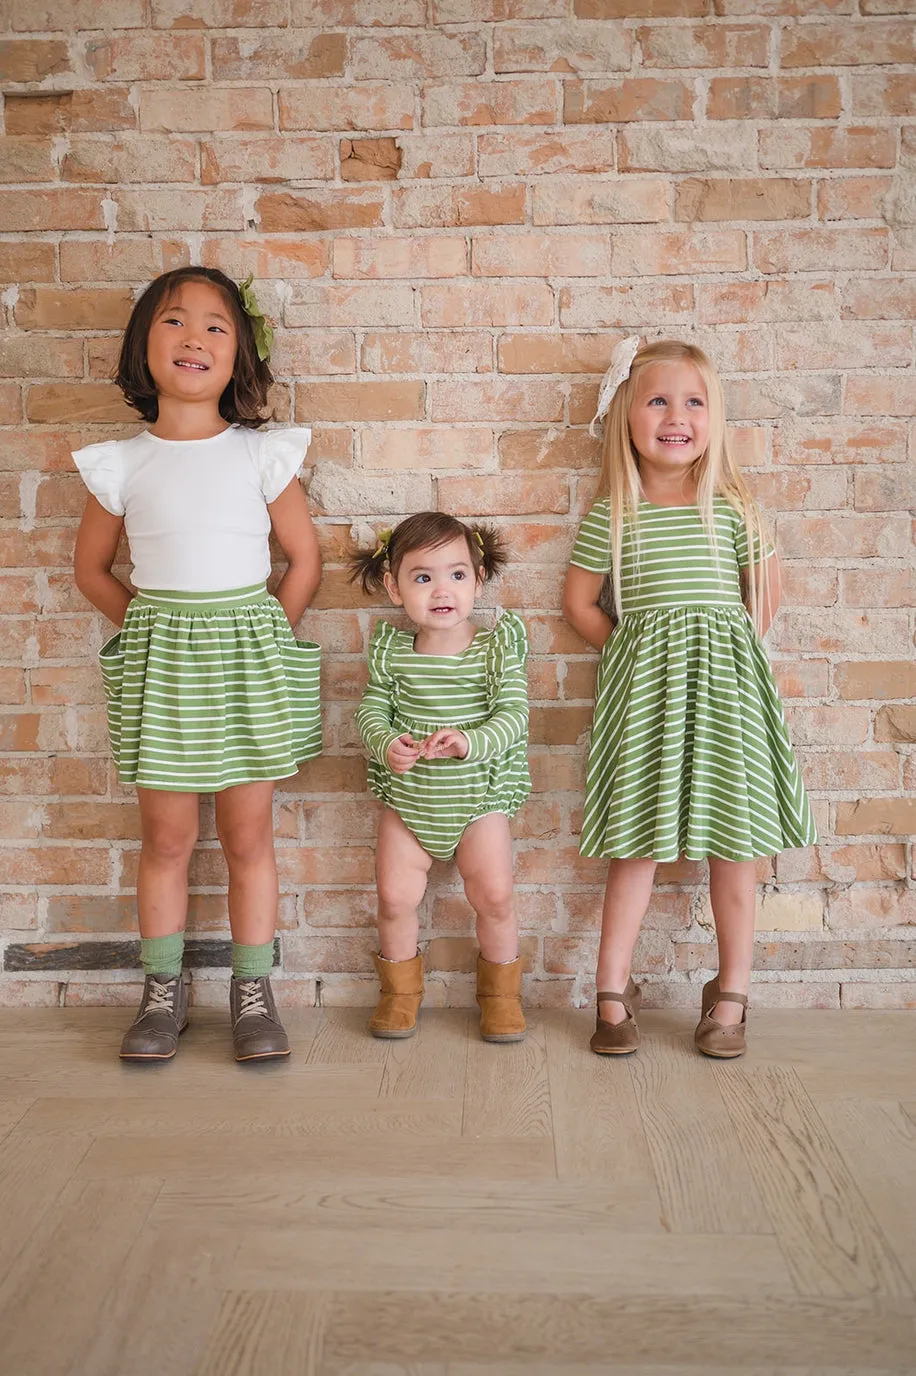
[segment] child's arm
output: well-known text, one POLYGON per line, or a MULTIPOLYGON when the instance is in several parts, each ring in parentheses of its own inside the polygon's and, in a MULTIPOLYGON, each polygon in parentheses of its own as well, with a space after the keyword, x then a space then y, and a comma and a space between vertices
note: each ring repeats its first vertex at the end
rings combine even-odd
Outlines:
POLYGON ((321 578, 321 559, 316 535, 305 496, 297 478, 293 478, 275 500, 267 504, 274 534, 287 560, 287 568, 275 593, 292 627, 296 625, 315 594, 321 578))
POLYGON ((599 601, 604 575, 571 564, 568 568, 564 589, 562 607, 564 617, 582 638, 597 650, 601 651, 616 623, 600 608, 599 601))
POLYGON ((131 592, 110 572, 116 556, 123 525, 123 517, 108 512, 94 496, 89 494, 77 536, 74 560, 75 583, 86 599, 117 626, 121 626, 132 598, 131 592))
MULTIPOLYGON (((759 634, 764 635, 772 623, 781 602, 781 571, 777 554, 773 552, 763 559, 762 577, 756 567, 754 571, 757 579, 759 634)), ((742 596, 747 610, 751 612, 751 604, 749 588, 748 569, 744 567, 741 571, 742 596)))
POLYGON ((393 707, 390 694, 386 686, 375 678, 371 674, 356 715, 356 724, 364 744, 371 755, 377 762, 398 774, 404 773, 416 763, 420 753, 420 746, 408 735, 402 735, 392 729, 393 707))

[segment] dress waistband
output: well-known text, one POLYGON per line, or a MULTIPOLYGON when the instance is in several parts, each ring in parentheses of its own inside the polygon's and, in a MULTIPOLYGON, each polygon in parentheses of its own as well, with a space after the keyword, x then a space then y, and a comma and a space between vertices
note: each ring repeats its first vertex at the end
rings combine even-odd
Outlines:
POLYGON ((136 598, 147 605, 188 610, 228 610, 265 601, 270 595, 264 582, 246 587, 226 590, 196 591, 139 589, 136 598))

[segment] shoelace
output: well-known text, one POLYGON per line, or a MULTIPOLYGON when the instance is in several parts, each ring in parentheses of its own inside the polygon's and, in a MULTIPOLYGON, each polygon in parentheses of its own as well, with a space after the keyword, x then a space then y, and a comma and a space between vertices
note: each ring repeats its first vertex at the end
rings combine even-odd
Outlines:
POLYGON ((258 979, 249 981, 240 981, 238 986, 240 998, 239 1018, 251 1015, 269 1017, 270 1015, 264 1000, 261 983, 258 979))
POLYGON ((177 985, 163 983, 154 980, 149 983, 147 1004, 143 1011, 144 1017, 154 1012, 163 1011, 174 1012, 173 1002, 177 985))

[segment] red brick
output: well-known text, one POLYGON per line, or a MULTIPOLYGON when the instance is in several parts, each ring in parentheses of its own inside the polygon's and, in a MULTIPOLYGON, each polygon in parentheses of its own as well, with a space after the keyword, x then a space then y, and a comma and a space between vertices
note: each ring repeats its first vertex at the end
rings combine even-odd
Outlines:
POLYGON ((292 0, 291 21, 294 26, 299 27, 321 20, 324 27, 395 27, 424 26, 426 22, 426 0, 292 0))
POLYGON ((172 90, 143 89, 140 94, 140 124, 143 131, 186 132, 241 131, 274 128, 272 94, 267 88, 220 87, 208 86, 183 90, 178 100, 172 90))
POLYGON ((107 885, 110 877, 110 854, 109 849, 61 845, 38 848, 21 848, 5 847, 0 852, 3 880, 6 884, 67 886, 78 885, 107 885))
MULTIPOLYGON (((104 28, 139 28, 146 23, 147 18, 142 0, 68 0, 66 15, 68 29, 77 30, 104 28)), ((7 26, 14 30, 35 32, 61 29, 61 12, 59 6, 49 0, 36 0, 25 9, 15 2, 4 4, 3 16, 7 26)))
POLYGON ((828 690, 828 662, 824 660, 805 659, 791 662, 777 661, 772 665, 781 698, 825 698, 828 690))
POLYGON ((606 173, 614 169, 616 136, 612 130, 597 131, 589 129, 568 128, 562 132, 520 132, 481 134, 478 138, 478 164, 480 177, 574 173, 606 173))
POLYGON ((75 533, 72 529, 40 528, 29 532, 6 531, 0 545, 0 567, 13 568, 42 567, 60 567, 71 564, 75 533))
POLYGON ((527 80, 493 81, 479 80, 425 87, 423 91, 423 121, 425 126, 449 125, 484 126, 551 124, 558 122, 559 106, 559 85, 557 81, 545 78, 533 78, 527 80))
POLYGON ((844 319, 907 319, 916 315, 916 279, 898 276, 885 278, 870 277, 859 282, 851 281, 843 289, 841 303, 841 314, 844 319))
POLYGON ((399 228, 434 228, 466 225, 495 224, 525 224, 526 190, 524 183, 500 187, 467 187, 437 185, 432 186, 402 187, 395 190, 392 195, 393 223, 399 228))
POLYGON ((896 117, 912 115, 916 106, 916 76, 913 72, 881 73, 872 71, 864 76, 851 76, 848 80, 851 97, 851 113, 854 118, 896 117))
POLYGON ((764 24, 740 24, 682 23, 677 25, 655 25, 638 28, 637 35, 644 66, 651 68, 698 68, 765 67, 769 65, 769 49, 770 29, 764 24))
POLYGON ((351 41, 350 75, 357 80, 383 80, 400 81, 423 80, 441 77, 476 76, 484 71, 486 64, 486 45, 482 35, 467 32, 451 33, 428 29, 416 35, 373 37, 354 37, 351 41))
POLYGON ((40 82, 47 77, 73 71, 67 43, 61 40, 24 39, 0 41, 0 79, 5 83, 23 83, 40 82))
POLYGON ((279 126, 281 130, 296 129, 339 131, 351 130, 360 131, 398 129, 412 129, 414 125, 414 94, 411 85, 385 82, 372 84, 368 82, 353 87, 281 88, 279 92, 279 126))
POLYGON ((125 137, 105 139, 73 136, 61 165, 62 180, 75 183, 193 182, 197 177, 197 147, 193 141, 150 137, 125 137))
POLYGON ((837 463, 852 464, 880 462, 890 463, 903 462, 906 457, 906 436, 904 423, 869 424, 860 422, 819 420, 810 422, 799 420, 774 435, 774 461, 790 463, 837 463))
POLYGON ((342 76, 346 59, 346 35, 342 33, 324 33, 306 30, 288 32, 277 31, 259 40, 245 37, 214 36, 211 41, 213 79, 217 81, 294 79, 299 80, 342 76))
MULTIPOLYGON (((510 431, 499 437, 498 448, 500 468, 504 470, 579 469, 594 469, 598 460, 598 445, 585 431, 549 428, 545 429, 510 431)), ((518 527, 513 527, 513 542, 518 539, 518 527)))
POLYGON ((909 744, 916 741, 916 704, 902 704, 883 707, 877 714, 875 720, 875 740, 909 744))
POLYGON ((568 12, 567 0, 434 0, 433 17, 437 24, 449 23, 503 21, 527 18, 565 18, 568 12))
MULTIPOLYGON (((911 466, 902 467, 879 472, 861 471, 855 475, 855 509, 865 511, 894 511, 916 507, 916 475, 911 466)), ((893 595, 888 588, 888 595, 893 595)))
POLYGON ((609 19, 658 18, 668 17, 681 19, 706 16, 708 9, 706 0, 574 0, 574 12, 579 18, 600 20, 609 19))
POLYGON ((328 331, 311 331, 304 334, 284 331, 277 334, 271 360, 271 366, 275 376, 301 377, 307 375, 327 375, 339 373, 352 373, 356 371, 356 352, 353 334, 328 331))
POLYGON ((783 67, 810 67, 866 64, 913 63, 916 58, 916 33, 911 22, 905 20, 884 20, 874 19, 861 24, 842 20, 819 23, 808 23, 781 30, 780 60, 783 67))
POLYGON ((112 384, 90 382, 86 383, 62 383, 30 386, 26 394, 26 413, 29 420, 38 423, 80 423, 118 421, 134 421, 137 417, 127 406, 120 391, 112 384))
POLYGON ((97 80, 131 82, 140 81, 202 80, 206 77, 204 37, 194 34, 167 34, 148 32, 121 34, 114 38, 89 39, 84 43, 85 62, 97 80))
POLYGON ((836 77, 825 75, 806 75, 799 77, 780 77, 778 84, 778 106, 777 113, 780 117, 796 119, 835 119, 841 116, 843 105, 841 88, 836 77))
POLYGON ((10 668, 2 667, 0 671, 0 704, 5 706, 16 705, 24 705, 27 700, 27 684, 24 670, 17 668, 10 668))
MULTIPOLYGON (((800 750, 799 760, 806 786, 811 789, 848 792, 860 789, 890 791, 899 787, 899 759, 894 751, 879 751, 858 749, 846 752, 834 751, 819 752, 800 750)), ((793 739, 799 739, 795 734, 793 729, 793 739)))
POLYGON ((834 667, 834 676, 841 698, 862 700, 916 697, 916 661, 900 661, 884 662, 866 661, 862 662, 841 662, 834 667))
POLYGON ((667 189, 661 180, 616 179, 595 184, 594 179, 576 180, 552 179, 534 184, 532 191, 532 220, 535 225, 569 224, 578 225, 607 223, 664 221, 669 218, 667 189))
POLYGON ((12 242, 1 242, 0 247, 0 282, 20 284, 30 282, 52 282, 55 275, 55 253, 53 244, 41 242, 18 243, 12 242))
POLYGON ((393 331, 366 334, 362 343, 360 366, 362 370, 374 373, 401 373, 425 375, 439 373, 483 373, 492 371, 493 361, 492 337, 484 332, 417 332, 393 331))
POLYGON ((17 383, 0 384, 0 424, 7 425, 13 425, 18 424, 22 417, 22 406, 21 389, 17 383))
POLYGON ((372 278, 404 278, 412 281, 418 278, 438 278, 464 275, 467 271, 467 245, 463 236, 437 237, 348 238, 335 240, 333 252, 333 273, 336 278, 361 279, 372 278))
POLYGON ((916 379, 906 375, 886 378, 873 375, 847 378, 845 410, 851 414, 912 416, 916 410, 916 379))
POLYGON ((529 234, 505 235, 475 236, 472 248, 472 271, 475 276, 568 276, 572 277, 607 276, 610 270, 610 245, 607 235, 529 234))
POLYGON ((888 237, 885 229, 847 229, 806 228, 795 230, 757 231, 753 237, 753 259, 758 269, 764 273, 779 272, 841 270, 860 270, 886 267, 888 259, 888 237))
POLYGON ((823 220, 873 219, 882 218, 885 198, 892 188, 892 178, 871 176, 829 180, 822 182, 818 189, 818 215, 823 220))
POLYGON ((304 279, 323 275, 326 271, 329 259, 329 245, 323 241, 313 241, 298 237, 245 237, 235 235, 225 238, 207 238, 202 245, 201 260, 204 265, 217 267, 239 280, 252 271, 256 279, 285 278, 304 279))
POLYGON ((266 193, 258 198, 255 208, 263 232, 312 231, 378 226, 382 224, 383 203, 377 190, 359 191, 341 190, 266 193))
POLYGON ((627 127, 620 133, 619 166, 621 171, 632 172, 646 171, 653 172, 665 171, 680 175, 691 172, 720 171, 738 173, 757 171, 757 137, 755 128, 750 122, 721 123, 663 126, 652 125, 627 127))
POLYGON ((0 230, 8 232, 28 232, 54 230, 97 230, 105 227, 99 194, 81 190, 63 189, 33 189, 28 191, 5 190, 0 201, 0 230))
POLYGON ((455 326, 496 326, 521 325, 546 326, 553 322, 553 292, 545 282, 520 285, 484 282, 439 286, 431 285, 421 288, 421 314, 424 327, 455 326))
POLYGON ((195 0, 193 5, 187 0, 151 0, 153 26, 157 28, 186 28, 217 29, 227 27, 266 27, 285 26, 289 21, 289 0, 236 0, 195 0))
POLYGON ((243 229, 246 219, 246 210, 241 189, 125 189, 119 188, 112 193, 117 204, 119 229, 126 231, 194 231, 243 229))
POLYGON ((446 178, 453 180, 474 177, 476 170, 476 143, 472 133, 463 132, 437 132, 418 135, 402 136, 396 141, 402 158, 399 180, 424 180, 446 178))
POLYGON ((548 474, 522 477, 507 474, 499 478, 492 477, 440 478, 438 482, 439 508, 457 516, 504 515, 518 515, 551 513, 562 514, 569 511, 569 494, 567 480, 559 475, 548 474))
POLYGON ((860 167, 870 169, 895 166, 896 148, 894 132, 891 128, 867 126, 853 126, 838 128, 825 125, 807 127, 769 126, 760 129, 760 162, 762 167, 778 169, 811 168, 841 168, 860 167))
POLYGON ((409 326, 417 323, 415 296, 412 287, 398 283, 374 283, 370 285, 359 283, 321 283, 309 284, 299 282, 292 287, 292 299, 285 305, 285 319, 288 326, 350 326, 363 327, 386 326, 409 326))
POLYGON ((809 217, 811 212, 811 184, 801 180, 773 178, 746 179, 718 178, 714 179, 685 179, 677 186, 675 219, 690 221, 779 220, 809 217))
MULTIPOLYGON (((843 1009, 910 1009, 916 1007, 916 983, 912 982, 852 983, 841 984, 841 1005, 843 1009)), ((904 4, 907 0, 895 0, 899 4, 904 4)), ((863 4, 863 12, 869 12, 863 4)))
POLYGON ((362 461, 366 468, 391 470, 478 469, 491 466, 493 441, 489 430, 453 426, 446 428, 431 428, 366 432, 362 442, 362 461))
POLYGON ((328 141, 315 138, 282 137, 267 134, 253 137, 235 136, 216 137, 201 144, 201 182, 206 185, 226 182, 261 183, 332 179, 335 174, 334 148, 328 141))
POLYGON ((429 385, 429 418, 437 422, 489 420, 500 421, 560 421, 563 416, 563 394, 559 385, 542 380, 520 381, 499 378, 485 381, 446 381, 430 380, 429 385))
POLYGON ((873 926, 882 928, 916 923, 916 892, 901 885, 886 885, 874 887, 857 884, 854 893, 832 893, 829 898, 828 925, 831 931, 840 932, 847 930, 853 932, 873 926))
POLYGON ((710 81, 706 104, 706 117, 713 120, 752 119, 765 119, 774 117, 777 113, 778 99, 777 84, 773 79, 761 77, 715 77, 710 81))
POLYGON ((390 382, 339 382, 335 381, 300 385, 297 389, 297 411, 315 420, 414 420, 424 418, 424 385, 420 381, 390 382))
POLYGON ((563 327, 610 327, 629 326, 642 329, 649 325, 676 323, 684 321, 692 315, 694 303, 694 288, 688 284, 635 284, 631 286, 599 286, 591 284, 563 286, 558 293, 560 322, 563 327))
POLYGON ((777 328, 777 356, 782 367, 816 369, 832 368, 853 369, 874 366, 907 366, 911 352, 911 337, 908 327, 894 324, 862 324, 845 322, 830 326, 824 325, 814 333, 809 326, 785 326, 777 328))
POLYGON ((809 609, 802 611, 787 610, 781 613, 778 625, 778 645, 781 651, 812 653, 846 653, 859 656, 869 653, 889 655, 898 651, 906 630, 906 613, 896 611, 861 612, 851 609, 809 609))
POLYGON ((5 129, 7 134, 51 134, 100 132, 135 129, 137 125, 136 109, 130 104, 128 87, 104 89, 83 89, 61 92, 35 92, 5 95, 5 129))
POLYGON ((20 378, 69 378, 82 376, 83 370, 83 346, 80 340, 17 335, 0 335, 0 377, 20 378))
POLYGON ((281 885, 322 884, 332 875, 337 885, 370 884, 374 881, 374 846, 344 846, 333 847, 278 847, 277 858, 281 885))
POLYGON ((602 72, 628 69, 631 62, 632 38, 622 25, 591 25, 567 20, 561 25, 550 23, 533 23, 503 24, 493 31, 493 62, 495 72, 556 72, 562 74, 593 71, 602 72))
POLYGON ((746 282, 704 283, 699 289, 698 318, 705 324, 767 322, 794 319, 834 319, 837 312, 835 287, 833 282, 789 279, 746 282))
POLYGON ((615 340, 602 334, 588 335, 566 334, 502 335, 498 343, 498 368, 501 373, 603 373, 608 365, 615 340))
POLYGON ((916 798, 866 798, 853 802, 839 802, 836 806, 836 835, 906 835, 916 833, 916 798))
POLYGON ((0 181, 7 183, 46 182, 57 180, 57 168, 52 156, 52 144, 48 138, 22 136, 9 138, 0 138, 0 181))
POLYGON ((122 327, 126 324, 134 301, 129 290, 69 290, 52 287, 23 288, 14 309, 16 324, 25 329, 108 329, 122 327))
POLYGON ((591 80, 564 83, 564 107, 563 116, 565 123, 615 123, 648 120, 683 120, 692 118, 693 87, 684 81, 653 78, 625 78, 614 82, 591 80))
POLYGON ((747 262, 746 235, 740 230, 702 230, 688 231, 671 229, 647 231, 623 230, 614 235, 612 242, 612 270, 615 275, 624 276, 706 273, 744 270, 747 262))
POLYGON ((97 705, 103 700, 101 682, 97 668, 93 665, 89 667, 78 667, 56 668, 48 666, 30 670, 29 674, 31 686, 32 702, 37 706, 51 706, 81 703, 97 705))

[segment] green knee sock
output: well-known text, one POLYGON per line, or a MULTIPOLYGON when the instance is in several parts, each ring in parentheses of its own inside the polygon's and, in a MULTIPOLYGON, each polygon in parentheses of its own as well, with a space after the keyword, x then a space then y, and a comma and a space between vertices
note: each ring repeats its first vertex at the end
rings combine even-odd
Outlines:
POLYGON ((181 975, 184 945, 184 932, 177 933, 157 938, 141 938, 141 961, 145 975, 159 974, 173 977, 181 975))
POLYGON ((232 970, 234 978, 257 979, 269 976, 273 967, 274 953, 274 945, 272 941, 259 945, 246 945, 233 941, 232 946, 232 970))

